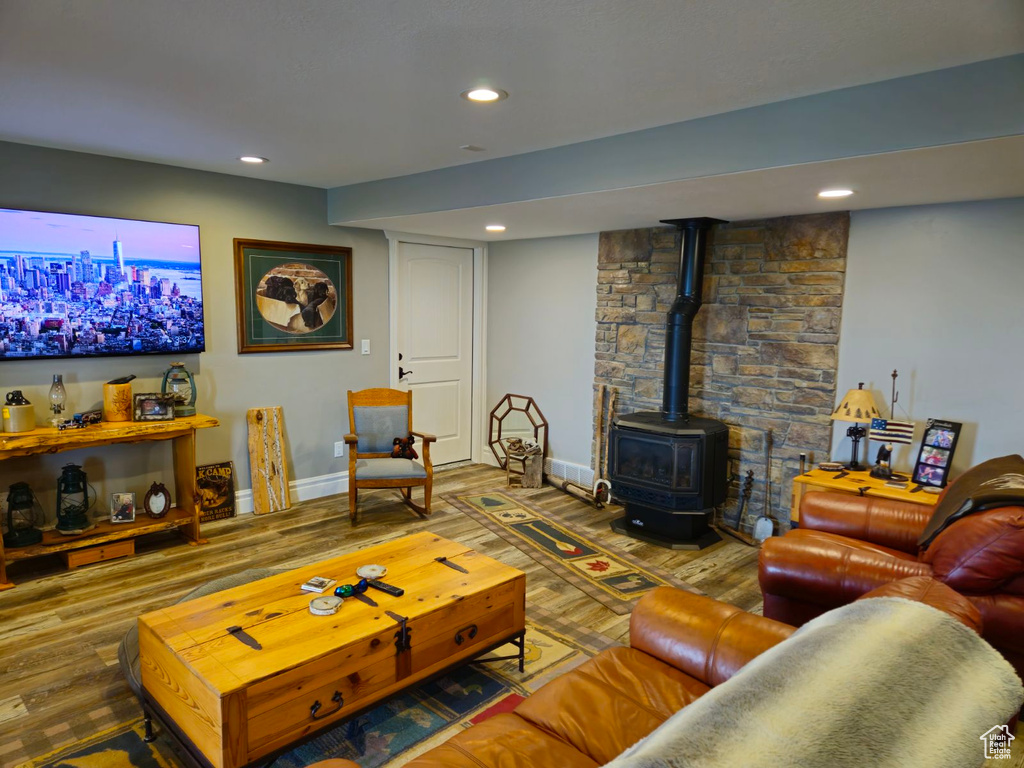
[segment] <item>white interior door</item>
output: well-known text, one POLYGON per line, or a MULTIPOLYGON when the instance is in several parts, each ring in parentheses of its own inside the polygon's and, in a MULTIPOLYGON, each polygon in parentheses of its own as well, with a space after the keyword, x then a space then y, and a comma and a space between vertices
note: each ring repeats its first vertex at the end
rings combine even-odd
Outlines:
POLYGON ((393 351, 392 386, 413 391, 413 429, 437 435, 437 441, 430 450, 434 465, 471 459, 473 347, 473 248, 399 242, 397 254, 397 349, 393 351))

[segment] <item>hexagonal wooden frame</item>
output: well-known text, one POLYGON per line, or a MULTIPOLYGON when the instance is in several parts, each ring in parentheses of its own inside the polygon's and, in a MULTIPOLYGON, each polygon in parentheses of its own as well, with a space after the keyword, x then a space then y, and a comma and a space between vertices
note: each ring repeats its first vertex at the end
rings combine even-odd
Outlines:
POLYGON ((532 397, 508 393, 503 397, 490 413, 488 445, 502 469, 507 469, 510 460, 519 462, 522 466, 522 471, 525 472, 525 459, 516 458, 509 455, 506 444, 502 442, 502 421, 513 412, 524 412, 533 427, 534 439, 543 446, 542 461, 548 454, 548 422, 532 397))

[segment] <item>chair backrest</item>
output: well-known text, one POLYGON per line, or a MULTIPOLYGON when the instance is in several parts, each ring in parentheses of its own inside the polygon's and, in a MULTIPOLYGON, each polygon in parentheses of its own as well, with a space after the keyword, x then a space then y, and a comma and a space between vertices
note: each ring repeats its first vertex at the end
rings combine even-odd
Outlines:
POLYGON ((354 392, 348 390, 349 430, 358 437, 357 450, 359 454, 390 454, 395 437, 408 437, 412 427, 412 392, 383 388, 374 388, 354 392))
POLYGON ((1024 506, 1005 506, 979 512, 960 519, 939 533, 920 557, 921 561, 932 566, 934 577, 957 591, 978 595, 1005 592, 1020 594, 1024 589, 1024 506))

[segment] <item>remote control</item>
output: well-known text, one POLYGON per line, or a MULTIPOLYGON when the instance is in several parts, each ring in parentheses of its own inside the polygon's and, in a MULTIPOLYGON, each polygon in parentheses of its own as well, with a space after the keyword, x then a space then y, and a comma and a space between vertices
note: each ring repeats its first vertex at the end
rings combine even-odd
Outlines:
POLYGON ((395 597, 400 597, 405 594, 405 590, 378 580, 368 580, 368 586, 386 593, 395 597))

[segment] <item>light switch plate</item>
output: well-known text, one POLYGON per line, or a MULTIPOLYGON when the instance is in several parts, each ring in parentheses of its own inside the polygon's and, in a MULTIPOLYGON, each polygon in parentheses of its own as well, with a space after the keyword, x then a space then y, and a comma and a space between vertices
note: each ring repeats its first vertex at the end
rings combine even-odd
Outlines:
POLYGON ((339 458, 344 457, 345 445, 344 441, 339 441, 334 443, 334 457, 339 458))
POLYGON ((361 339, 361 355, 370 355, 370 339, 361 339))

